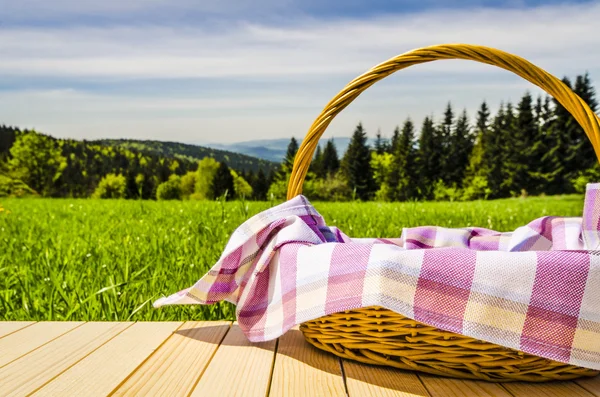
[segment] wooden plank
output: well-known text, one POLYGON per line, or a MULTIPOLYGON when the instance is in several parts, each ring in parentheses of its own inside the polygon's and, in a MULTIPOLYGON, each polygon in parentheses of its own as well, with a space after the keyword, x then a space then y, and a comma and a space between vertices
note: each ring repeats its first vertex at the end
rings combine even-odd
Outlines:
POLYGON ((276 340, 260 343, 250 343, 237 324, 233 324, 198 383, 191 396, 266 396, 271 375, 272 365, 275 355, 276 340))
POLYGON ((35 323, 35 321, 0 321, 0 338, 2 338, 17 331, 22 329, 35 323))
POLYGON ((0 340, 0 368, 32 351, 83 324, 83 322, 39 322, 7 336, 0 340))
POLYGON ((482 381, 466 380, 456 379, 426 374, 418 374, 420 378, 432 397, 469 397, 473 396, 498 397, 511 397, 512 395, 501 384, 482 381))
POLYGON ((600 375, 599 375, 592 378, 583 378, 575 381, 578 385, 582 387, 595 396, 600 397, 600 375))
POLYGON ((184 323, 180 322, 137 322, 93 352, 36 392, 34 396, 40 397, 45 396, 106 396, 116 387, 147 358, 184 323))
POLYGON ((56 339, 36 350, 0 369, 0 395, 4 397, 13 396, 23 396, 33 392, 44 385, 124 330, 134 323, 100 322, 89 322, 56 339))
POLYGON ((134 372, 122 385, 118 386, 111 396, 188 396, 200 377, 205 370, 230 327, 231 322, 219 321, 209 322, 187 322, 177 331, 134 372))
POLYGON ((574 382, 570 381, 562 382, 538 383, 539 384, 521 382, 513 383, 505 383, 504 386, 516 397, 560 397, 564 396, 573 397, 589 397, 593 395, 574 382))
POLYGON ((341 396, 346 395, 344 381, 342 376, 340 358, 315 348, 306 342, 297 327, 284 334, 279 340, 270 393, 271 396, 341 396))
POLYGON ((421 381, 415 373, 387 367, 363 364, 352 361, 342 360, 342 363, 346 380, 346 385, 349 397, 356 396, 368 396, 387 397, 400 396, 404 397, 415 396, 430 396, 421 381))

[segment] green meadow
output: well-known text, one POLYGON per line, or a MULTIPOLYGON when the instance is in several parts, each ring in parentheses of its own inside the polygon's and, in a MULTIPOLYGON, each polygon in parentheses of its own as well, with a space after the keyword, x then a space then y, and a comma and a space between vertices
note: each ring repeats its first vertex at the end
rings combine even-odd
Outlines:
MULTIPOLYGON (((249 217, 278 203, 260 202, 97 200, 83 199, 33 199, 5 199, 0 202, 0 320, 210 320, 235 318, 235 306, 228 304, 181 306, 153 309, 152 302, 156 299, 192 285, 217 261, 232 232, 249 217)), ((398 237, 403 227, 430 225, 450 227, 479 226, 507 232, 545 215, 582 216, 583 195, 569 195, 467 202, 351 203, 313 203, 329 225, 335 225, 352 237, 398 237)))

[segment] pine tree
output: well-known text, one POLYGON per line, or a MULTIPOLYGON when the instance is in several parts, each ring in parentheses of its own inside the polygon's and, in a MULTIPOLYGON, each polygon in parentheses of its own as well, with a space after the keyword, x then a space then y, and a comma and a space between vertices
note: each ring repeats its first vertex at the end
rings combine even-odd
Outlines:
POLYGON ((376 137, 375 144, 374 148, 376 153, 382 155, 385 151, 385 141, 383 138, 380 130, 377 131, 376 137))
POLYGON ((265 200, 269 187, 269 183, 262 168, 260 168, 252 186, 253 189, 254 199, 259 200, 265 200))
POLYGON ((212 184, 212 191, 215 199, 221 197, 227 193, 227 198, 232 199, 235 193, 234 188, 234 179, 227 164, 223 162, 220 162, 218 167, 213 179, 212 184))
POLYGON ((469 161, 469 157, 473 148, 474 144, 466 111, 465 109, 457 119, 454 128, 450 137, 450 144, 448 147, 448 156, 446 159, 446 165, 447 181, 448 185, 460 187, 465 176, 469 161))
POLYGON ((400 129, 397 125, 396 128, 394 130, 389 149, 392 154, 396 152, 397 147, 400 137, 400 129))
POLYGON ((491 142, 490 123, 490 112, 487 103, 484 101, 479 108, 475 125, 475 130, 474 145, 470 155, 467 168, 465 171, 465 177, 462 184, 465 190, 465 199, 471 199, 486 198, 489 193, 486 189, 489 189, 488 182, 488 172, 485 161, 486 151, 490 149, 491 142))
POLYGON ((311 163, 308 171, 314 173, 317 177, 321 178, 325 178, 325 173, 323 169, 323 153, 320 145, 318 145, 316 151, 315 155, 311 163))
POLYGON ((419 192, 419 196, 424 199, 431 199, 433 191, 433 185, 437 182, 440 175, 440 169, 441 147, 439 143, 436 139, 436 130, 431 117, 426 117, 423 122, 419 139, 419 147, 417 153, 416 163, 417 167, 416 173, 419 177, 419 182, 417 187, 419 192))
POLYGON ((558 175, 557 171, 561 172, 560 160, 553 149, 555 140, 552 125, 554 115, 550 97, 546 95, 544 99, 540 96, 538 96, 534 110, 535 126, 537 134, 530 148, 530 155, 533 166, 529 173, 531 179, 530 183, 532 192, 536 194, 552 192, 554 181, 558 175))
MULTIPOLYGON (((560 193, 569 193, 573 192, 571 183, 569 182, 570 176, 575 175, 579 167, 579 160, 576 156, 579 149, 573 145, 573 142, 578 140, 580 133, 577 123, 573 117, 556 99, 552 99, 554 107, 553 117, 547 129, 547 133, 549 136, 549 152, 552 156, 553 167, 555 168, 553 177, 548 187, 550 192, 557 194, 560 193)), ((566 77, 561 81, 570 88, 572 87, 570 80, 566 77)))
POLYGON ((326 142, 327 143, 323 152, 322 163, 322 169, 325 174, 325 176, 329 176, 333 174, 337 173, 340 167, 340 162, 335 144, 332 138, 326 142))
MULTIPOLYGON (((579 124, 576 124, 575 133, 572 142, 572 149, 575 153, 575 157, 581 170, 591 168, 597 165, 597 159, 592 144, 579 124)), ((596 93, 588 73, 587 72, 583 75, 576 76, 576 81, 574 87, 574 92, 582 98, 588 105, 593 112, 597 112, 598 108, 598 102, 596 98, 596 93)), ((572 179, 576 175, 571 175, 572 179)))
POLYGON ((521 154, 515 149, 516 123, 516 117, 514 112, 514 108, 511 102, 508 102, 504 113, 504 119, 499 131, 497 132, 499 140, 497 143, 500 150, 500 154, 499 159, 501 159, 501 182, 498 191, 501 197, 515 196, 521 193, 521 188, 518 184, 519 173, 522 171, 522 165, 520 159, 521 154))
MULTIPOLYGON (((489 129, 489 135, 482 135, 483 154, 482 155, 482 167, 487 173, 487 184, 491 192, 491 197, 497 198, 502 196, 501 186, 503 182, 503 177, 504 147, 506 116, 506 109, 504 104, 501 104, 499 109, 489 129)), ((478 123, 478 128, 482 127, 478 123)))
POLYGON ((416 152, 414 146, 415 141, 414 126, 413 122, 408 118, 404 123, 396 148, 389 178, 387 182, 390 188, 388 199, 392 201, 405 201, 416 197, 416 184, 415 165, 416 152))
POLYGON ((533 187, 531 173, 538 167, 536 163, 539 159, 532 157, 536 154, 532 150, 538 136, 538 131, 537 124, 534 114, 533 97, 527 92, 522 98, 517 107, 518 114, 515 123, 515 134, 511 140, 513 149, 510 157, 516 163, 515 172, 515 183, 516 191, 529 190, 533 187))
POLYGON ((543 117, 543 109, 544 105, 543 103, 542 96, 538 95, 534 109, 534 118, 538 127, 540 127, 543 121, 542 119, 543 117))
POLYGON ((453 160, 452 145, 452 132, 454 124, 454 113, 450 102, 449 102, 444 113, 444 117, 442 122, 438 127, 436 140, 438 140, 441 149, 440 156, 440 176, 443 182, 447 185, 451 185, 453 160))
POLYGON ((287 151, 280 170, 279 177, 280 180, 287 180, 292 171, 295 157, 298 151, 299 147, 297 140, 293 136, 288 144, 287 151))
POLYGON ((365 132, 361 123, 359 123, 354 132, 353 136, 346 152, 342 160, 341 167, 342 173, 349 186, 355 193, 357 198, 361 200, 368 200, 376 190, 376 188, 373 177, 373 172, 370 162, 371 158, 370 149, 367 143, 367 137, 365 132))

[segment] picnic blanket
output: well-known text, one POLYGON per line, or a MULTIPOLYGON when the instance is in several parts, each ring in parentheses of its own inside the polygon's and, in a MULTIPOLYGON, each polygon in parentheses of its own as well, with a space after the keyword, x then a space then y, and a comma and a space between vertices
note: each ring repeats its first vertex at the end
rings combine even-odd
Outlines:
POLYGON ((177 304, 210 304, 224 300, 235 303, 238 323, 249 340, 255 342, 276 339, 295 325, 329 314, 369 306, 380 306, 435 327, 558 361, 600 370, 600 204, 600 184, 588 184, 582 217, 543 217, 513 231, 504 233, 482 228, 447 228, 427 226, 403 229, 400 238, 384 239, 352 239, 335 227, 328 227, 321 216, 304 196, 299 196, 254 216, 236 229, 216 265, 193 286, 155 302, 154 307, 177 304))

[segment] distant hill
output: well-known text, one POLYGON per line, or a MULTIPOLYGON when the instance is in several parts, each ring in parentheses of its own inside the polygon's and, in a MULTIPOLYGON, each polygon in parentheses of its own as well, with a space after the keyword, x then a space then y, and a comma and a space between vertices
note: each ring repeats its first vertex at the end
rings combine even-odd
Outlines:
MULTIPOLYGON (((281 162, 285 156, 290 139, 287 138, 283 139, 253 140, 229 144, 211 143, 203 143, 203 145, 211 148, 230 151, 240 153, 251 156, 270 161, 281 162)), ((340 157, 343 156, 350 142, 350 137, 334 137, 333 139, 340 157)), ((327 139, 322 139, 321 144, 323 148, 327 139)), ((372 146, 374 140, 369 138, 369 142, 372 146)))
POLYGON ((30 188, 26 193, 36 192, 45 197, 89 197, 110 182, 119 186, 119 190, 101 190, 125 198, 155 199, 160 185, 175 175, 182 176, 197 169, 199 160, 210 156, 218 161, 227 163, 229 167, 241 173, 252 188, 265 189, 265 183, 269 183, 267 177, 279 167, 277 163, 226 151, 175 142, 148 141, 119 139, 91 140, 60 139, 41 133, 0 125, 0 172, 4 177, 0 182, 0 196, 11 196, 16 191, 23 191, 25 186, 30 188), (10 165, 13 159, 18 162, 18 169, 10 165), (259 177, 261 169, 266 175, 259 177))
POLYGON ((121 147, 127 149, 170 157, 180 158, 193 161, 202 159, 209 156, 214 158, 218 161, 227 163, 229 167, 242 171, 247 171, 251 170, 255 173, 262 168, 267 175, 270 171, 275 171, 281 159, 275 160, 270 160, 263 157, 249 155, 242 152, 235 152, 234 150, 211 147, 206 147, 190 144, 149 140, 113 139, 105 139, 92 142, 104 145, 121 147))

